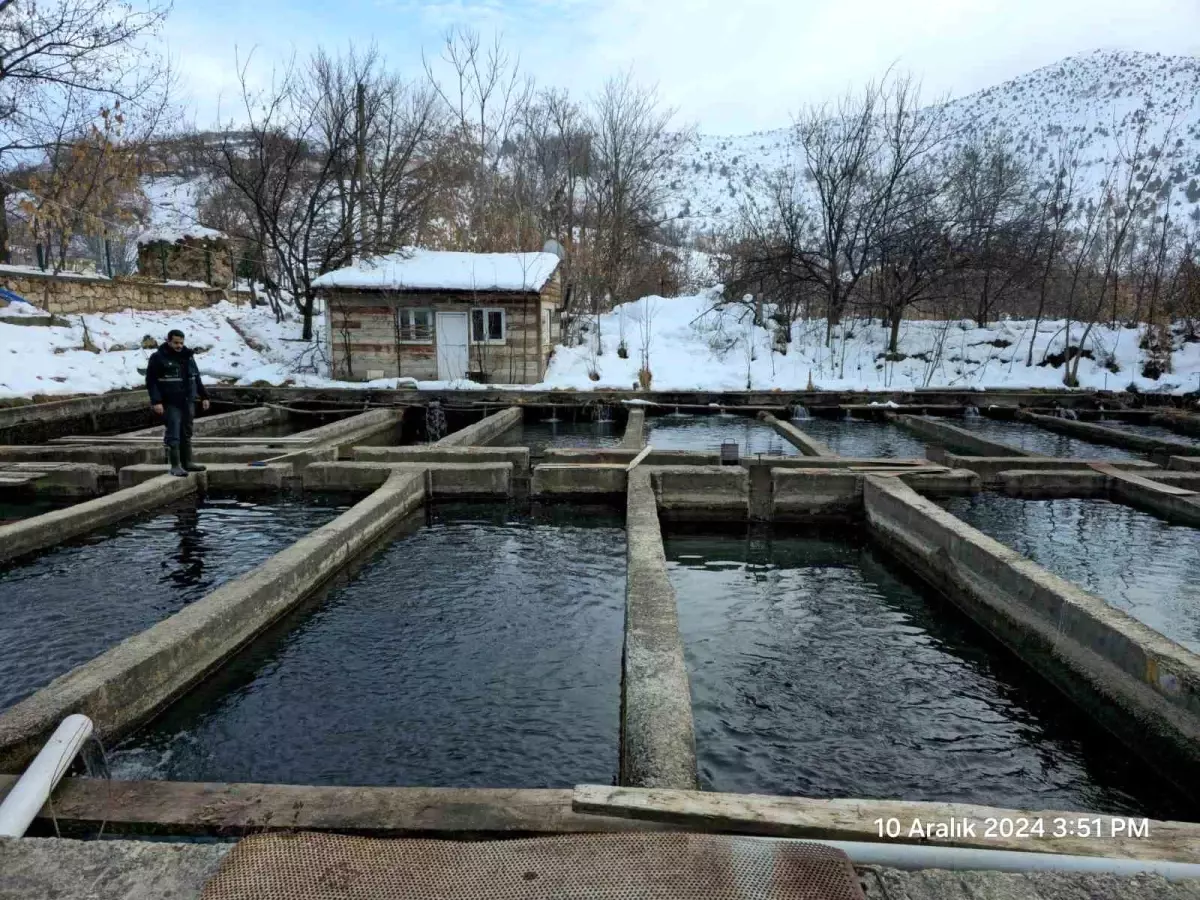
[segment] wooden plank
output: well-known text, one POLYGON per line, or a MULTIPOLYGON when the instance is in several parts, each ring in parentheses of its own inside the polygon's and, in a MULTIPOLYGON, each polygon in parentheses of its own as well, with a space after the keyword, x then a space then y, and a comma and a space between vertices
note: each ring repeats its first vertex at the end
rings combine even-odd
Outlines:
MULTIPOLYGON (((334 830, 344 833, 438 837, 476 835, 509 836, 516 835, 671 830, 664 826, 572 812, 570 790, 348 787, 105 780, 65 777, 54 795, 53 813, 60 825, 94 826, 106 821, 108 829, 151 829, 181 833, 237 833, 299 829, 334 830)), ((0 774, 0 800, 10 790, 17 776, 0 774)), ((38 815, 44 825, 49 823, 49 805, 38 815)))
POLYGON ((1158 482, 1130 472, 1116 468, 1110 464, 1104 463, 1089 463, 1089 467, 1108 476, 1155 492, 1177 496, 1196 496, 1198 492, 1174 485, 1158 482))
POLYGON ((572 806, 575 811, 670 824, 696 831, 739 832, 790 838, 914 843, 1138 859, 1153 859, 1200 863, 1200 824, 1138 819, 1132 821, 1147 823, 1145 837, 1127 834, 1129 818, 1075 812, 1011 810, 962 804, 852 799, 819 800, 803 798, 584 785, 575 788, 572 806), (899 821, 902 836, 892 840, 879 834, 878 819, 899 821), (1023 820, 1031 830, 1040 822, 1044 836, 1017 836, 1015 830, 1023 820), (957 823, 957 834, 939 839, 936 827, 957 823), (912 833, 914 823, 936 829, 932 838, 912 833), (1081 821, 1104 836, 1081 836, 1081 821), (1111 835, 1118 821, 1123 833, 1111 835))

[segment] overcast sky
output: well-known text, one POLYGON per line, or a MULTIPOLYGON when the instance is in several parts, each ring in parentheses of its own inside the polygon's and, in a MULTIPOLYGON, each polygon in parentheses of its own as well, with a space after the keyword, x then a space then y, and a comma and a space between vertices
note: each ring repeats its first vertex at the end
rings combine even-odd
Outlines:
POLYGON ((611 75, 630 67, 639 80, 657 85, 664 102, 678 108, 680 124, 696 124, 704 134, 737 134, 783 126, 803 104, 828 99, 896 64, 923 78, 925 94, 961 96, 1071 55, 1102 48, 1200 55, 1200 0, 515 0, 345 0, 333 4, 319 0, 177 0, 165 36, 200 125, 213 123, 221 97, 222 118, 229 118, 236 88, 234 57, 254 49, 257 77, 268 78, 270 65, 321 46, 332 48, 376 42, 395 68, 417 78, 421 74, 420 49, 436 54, 448 26, 467 24, 488 35, 499 31, 539 83, 565 87, 582 96, 593 92, 611 75))

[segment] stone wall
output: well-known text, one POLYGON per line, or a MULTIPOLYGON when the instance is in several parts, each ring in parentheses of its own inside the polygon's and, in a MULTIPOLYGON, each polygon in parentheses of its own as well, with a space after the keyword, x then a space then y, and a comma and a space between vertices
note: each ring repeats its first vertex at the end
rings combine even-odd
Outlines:
POLYGON ((153 241, 138 245, 138 272, 157 279, 205 283, 219 287, 229 287, 233 281, 232 260, 228 243, 223 239, 185 236, 172 243, 165 241, 153 241))
POLYGON ((53 314, 97 313, 116 312, 129 309, 144 310, 177 310, 214 305, 226 297, 225 292, 218 288, 190 286, 179 286, 132 279, 112 279, 6 271, 0 268, 0 286, 14 292, 33 304, 53 314))

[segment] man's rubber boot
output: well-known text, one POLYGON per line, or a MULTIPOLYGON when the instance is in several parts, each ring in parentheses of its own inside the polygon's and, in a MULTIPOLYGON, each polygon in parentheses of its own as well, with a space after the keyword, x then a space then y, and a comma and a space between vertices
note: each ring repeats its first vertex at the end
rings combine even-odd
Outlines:
POLYGON ((183 469, 187 472, 201 472, 206 471, 206 467, 202 465, 195 463, 192 457, 192 447, 190 443, 181 443, 180 448, 180 455, 183 469))
POLYGON ((177 445, 168 446, 168 457, 170 468, 169 474, 180 477, 186 477, 188 473, 181 465, 180 454, 180 449, 177 445))

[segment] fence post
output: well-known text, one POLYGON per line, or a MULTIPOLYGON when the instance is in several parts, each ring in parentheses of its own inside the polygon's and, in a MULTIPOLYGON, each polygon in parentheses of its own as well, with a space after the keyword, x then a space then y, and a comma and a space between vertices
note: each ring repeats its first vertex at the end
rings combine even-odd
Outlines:
POLYGON ((164 282, 168 280, 167 253, 167 247, 165 242, 159 242, 159 251, 162 279, 164 282))
POLYGON ((113 276, 113 270, 111 256, 111 248, 110 239, 106 236, 104 239, 104 249, 107 277, 112 278, 113 276))
POLYGON ((210 286, 213 284, 212 261, 212 256, 211 249, 206 246, 205 249, 206 277, 207 282, 210 286))

